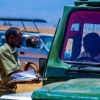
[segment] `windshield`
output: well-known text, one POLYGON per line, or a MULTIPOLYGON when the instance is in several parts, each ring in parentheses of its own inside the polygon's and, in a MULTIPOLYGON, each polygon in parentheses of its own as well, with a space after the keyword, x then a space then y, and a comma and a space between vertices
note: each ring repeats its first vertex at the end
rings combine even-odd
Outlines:
POLYGON ((42 40, 46 47, 47 48, 50 50, 51 44, 52 44, 53 36, 40 36, 40 37, 42 40))
POLYGON ((86 11, 82 10, 80 11, 76 11, 71 14, 70 17, 69 23, 67 28, 68 28, 66 32, 65 31, 64 42, 62 53, 62 60, 66 62, 66 61, 83 62, 90 63, 88 62, 100 63, 100 22, 99 18, 100 16, 100 12, 96 11, 86 11))

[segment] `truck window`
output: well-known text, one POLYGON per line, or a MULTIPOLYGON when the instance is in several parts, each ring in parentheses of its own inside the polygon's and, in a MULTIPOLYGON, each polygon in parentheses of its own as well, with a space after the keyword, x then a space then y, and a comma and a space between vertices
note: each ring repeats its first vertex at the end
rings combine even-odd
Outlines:
MULTIPOLYGON (((87 11, 82 10, 80 11, 75 11, 71 13, 69 22, 68 23, 68 27, 67 25, 66 30, 64 38, 64 43, 62 53, 61 59, 65 61, 67 60, 76 61, 77 61, 77 58, 80 57, 80 54, 85 51, 84 46, 83 39, 87 34, 91 33, 95 33, 100 36, 100 22, 99 18, 100 16, 100 12, 96 11, 92 11, 92 12, 91 14, 91 10, 87 10, 87 11)), ((100 51, 100 47, 99 44, 96 46, 98 47, 94 46, 95 48, 93 48, 94 52, 93 50, 93 54, 97 54, 95 53, 99 51, 100 51), (98 51, 97 50, 98 48, 98 51)), ((93 44, 95 39, 94 38, 92 39, 93 41, 89 44, 88 49, 89 47, 89 46, 93 44)), ((100 39, 98 39, 98 41, 100 41, 100 39)), ((92 48, 90 51, 92 52, 92 48)), ((100 42, 97 42, 97 44, 98 43, 100 42)), ((100 54, 99 52, 98 55, 100 54)), ((97 39, 95 40, 97 41, 97 39)), ((91 57, 92 59, 92 56, 91 57)))

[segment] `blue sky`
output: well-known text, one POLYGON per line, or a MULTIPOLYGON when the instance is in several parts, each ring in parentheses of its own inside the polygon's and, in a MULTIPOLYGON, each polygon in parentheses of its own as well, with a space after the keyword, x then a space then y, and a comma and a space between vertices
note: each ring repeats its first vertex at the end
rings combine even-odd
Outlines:
POLYGON ((63 9, 64 6, 66 5, 70 5, 74 4, 74 0, 0 0, 0 17, 17 17, 32 18, 41 18, 46 19, 50 22, 52 23, 56 23, 61 15, 62 15, 63 9))

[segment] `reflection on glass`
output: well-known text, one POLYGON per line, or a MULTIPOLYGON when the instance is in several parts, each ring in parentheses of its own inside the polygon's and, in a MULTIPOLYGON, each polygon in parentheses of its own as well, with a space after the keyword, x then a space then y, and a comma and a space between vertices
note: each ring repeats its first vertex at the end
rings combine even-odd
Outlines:
POLYGON ((52 43, 53 37, 47 36, 48 37, 41 36, 41 38, 43 42, 48 49, 50 49, 52 43))

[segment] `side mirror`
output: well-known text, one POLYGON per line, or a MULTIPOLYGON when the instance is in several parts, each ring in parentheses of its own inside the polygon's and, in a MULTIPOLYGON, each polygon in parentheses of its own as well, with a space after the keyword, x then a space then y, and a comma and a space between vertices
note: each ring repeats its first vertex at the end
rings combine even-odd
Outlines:
POLYGON ((46 65, 46 63, 47 59, 45 58, 40 58, 39 61, 39 72, 42 77, 44 72, 45 71, 46 65))

